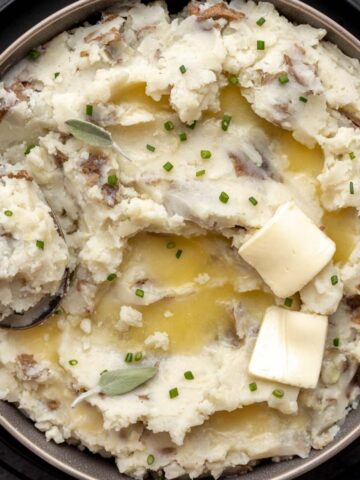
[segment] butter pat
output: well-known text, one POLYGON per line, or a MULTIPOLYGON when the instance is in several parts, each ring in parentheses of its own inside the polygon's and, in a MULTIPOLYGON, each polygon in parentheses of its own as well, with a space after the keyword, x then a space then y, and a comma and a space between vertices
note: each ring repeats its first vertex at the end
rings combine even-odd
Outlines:
POLYGON ((324 351, 327 329, 327 317, 325 316, 292 311, 277 307, 269 307, 266 311, 251 359, 249 367, 250 374, 266 379, 302 388, 315 388, 319 378, 324 351))
POLYGON ((329 238, 292 202, 288 202, 279 208, 271 219, 245 243, 239 249, 240 256, 248 263, 255 268, 274 293, 279 297, 284 298, 292 295, 304 287, 328 264, 334 254, 336 248, 334 242, 329 238))

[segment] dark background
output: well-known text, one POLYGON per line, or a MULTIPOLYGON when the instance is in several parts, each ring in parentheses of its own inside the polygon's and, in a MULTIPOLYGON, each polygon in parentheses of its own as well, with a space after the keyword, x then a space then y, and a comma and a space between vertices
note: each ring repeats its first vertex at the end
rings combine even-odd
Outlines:
MULTIPOLYGON (((41 460, 16 441, 4 430, 0 428, 0 480, 71 480, 70 477, 50 466, 41 460)), ((73 2, 70 0, 0 0, 0 52, 22 33, 42 19, 60 8, 73 2)), ((303 476, 298 480, 360 480, 360 439, 324 465, 303 476)), ((327 14, 349 30, 360 39, 360 0, 307 0, 306 2, 327 14)), ((176 0, 170 1, 174 5, 181 3, 176 0)))

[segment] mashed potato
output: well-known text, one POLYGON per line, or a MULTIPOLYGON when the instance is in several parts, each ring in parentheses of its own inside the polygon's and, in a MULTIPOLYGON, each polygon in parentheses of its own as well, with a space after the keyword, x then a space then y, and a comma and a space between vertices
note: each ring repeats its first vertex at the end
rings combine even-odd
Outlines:
MULTIPOLYGON (((31 294, 40 295, 52 289, 60 270, 67 265, 73 272, 70 288, 59 309, 41 326, 22 332, 0 331, 0 399, 16 403, 52 441, 83 445, 92 452, 115 457, 119 471, 141 479, 148 470, 163 472, 167 478, 208 473, 216 477, 232 467, 251 468, 260 458, 307 456, 312 448, 321 449, 334 438, 349 410, 356 407, 360 389, 353 380, 360 360, 360 232, 358 214, 360 203, 360 65, 323 40, 326 31, 290 23, 268 3, 234 0, 228 4, 211 1, 192 3, 177 16, 170 16, 164 3, 125 2, 104 13, 100 22, 63 33, 34 51, 7 74, 1 85, 0 161, 3 168, 19 169, 36 182, 63 228, 69 255, 45 212, 44 201, 37 208, 28 179, 0 178, 0 250, 0 304, 19 304, 12 269, 21 271, 31 294), (264 316, 273 306, 329 319, 319 380, 315 388, 302 388, 301 383, 283 384, 249 374, 249 364, 264 316), (330 255, 318 269, 304 262, 301 269, 306 281, 286 298, 278 298, 260 274, 237 251, 267 229, 279 208, 287 204, 302 211, 315 234, 328 241, 330 255), (97 389, 102 372, 139 366, 157 368, 156 376, 136 389, 122 395, 104 395, 97 389), (114 144, 97 148, 73 135, 66 122, 73 119, 91 122, 110 133, 114 144), (83 392, 94 393, 72 408, 73 401, 83 392), (8 236, 17 227, 19 241, 14 245, 8 236), (45 240, 45 249, 36 248, 36 240, 45 240)), ((298 238, 310 254, 313 246, 307 232, 295 226, 285 234, 289 242, 298 238)), ((284 250, 266 238, 269 263, 275 261, 284 250)), ((305 357, 307 345, 299 345, 299 356, 305 357)))

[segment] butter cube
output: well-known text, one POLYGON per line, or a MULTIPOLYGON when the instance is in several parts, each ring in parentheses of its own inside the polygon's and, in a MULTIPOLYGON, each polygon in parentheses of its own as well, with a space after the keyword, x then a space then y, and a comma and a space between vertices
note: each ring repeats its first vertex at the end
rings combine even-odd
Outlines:
POLYGON ((336 248, 334 242, 329 238, 292 202, 288 202, 279 208, 271 219, 247 241, 239 249, 240 256, 248 263, 256 269, 265 282, 278 297, 283 298, 288 297, 300 290, 312 280, 329 262, 333 256, 336 248))
POLYGON ((302 388, 315 388, 319 378, 325 346, 328 320, 326 316, 298 312, 276 307, 269 307, 266 311, 250 362, 249 369, 250 374, 266 379, 302 388))

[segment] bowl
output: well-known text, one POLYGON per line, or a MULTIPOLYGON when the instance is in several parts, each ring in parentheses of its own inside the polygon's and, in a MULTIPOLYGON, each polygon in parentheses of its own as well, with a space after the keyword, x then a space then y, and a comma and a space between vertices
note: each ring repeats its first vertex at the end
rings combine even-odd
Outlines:
MULTIPOLYGON (((9 433, 38 456, 69 475, 82 480, 124 480, 128 477, 119 473, 113 461, 100 456, 91 454, 87 451, 81 451, 73 446, 65 444, 58 445, 52 442, 47 442, 43 433, 39 432, 31 421, 27 418, 13 405, 0 401, 0 425, 6 429, 9 433)), ((44 43, 64 30, 71 28, 105 8, 117 3, 121 3, 121 0, 80 0, 58 11, 33 27, 18 39, 0 55, 0 75, 4 74, 7 70, 25 56, 30 49, 44 43)), ((297 477, 307 472, 331 458, 360 436, 360 408, 349 413, 334 441, 321 451, 313 450, 308 458, 304 459, 297 458, 287 461, 276 463, 265 461, 241 478, 245 480, 289 480, 297 477)), ((266 0, 272 3, 285 16, 296 23, 307 23, 315 27, 326 29, 328 33, 326 38, 336 44, 346 54, 354 58, 360 58, 360 41, 331 19, 313 8, 297 0, 266 0)), ((188 2, 182 1, 176 1, 178 10, 188 2)), ((233 474, 232 479, 241 477, 233 474)))

